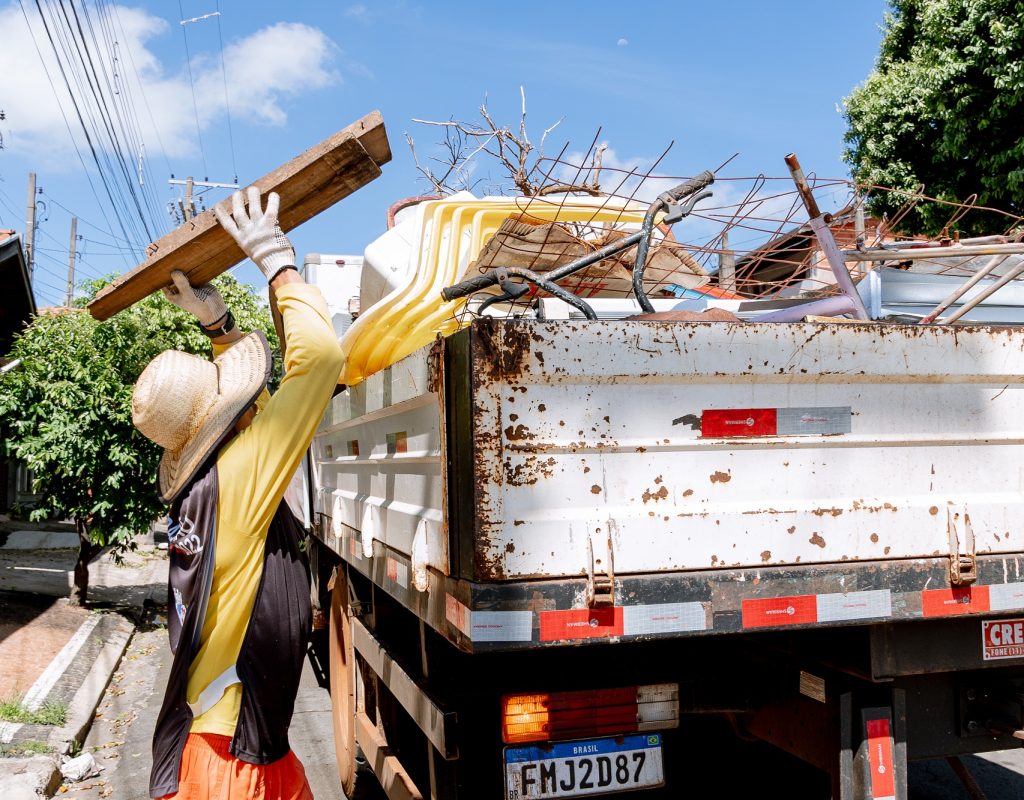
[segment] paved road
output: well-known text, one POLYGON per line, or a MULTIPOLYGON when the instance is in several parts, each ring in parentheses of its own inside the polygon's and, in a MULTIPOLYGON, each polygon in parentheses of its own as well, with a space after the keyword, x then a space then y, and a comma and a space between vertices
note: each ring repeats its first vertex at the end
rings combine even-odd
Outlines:
MULTIPOLYGON (((93 753, 102 770, 98 776, 66 787, 66 792, 57 796, 64 800, 148 800, 148 776, 151 762, 150 741, 170 666, 170 653, 165 629, 158 624, 140 630, 132 640, 105 696, 98 709, 96 722, 85 743, 85 749, 93 753)), ((291 731, 291 744, 303 763, 317 800, 344 800, 336 775, 331 724, 329 694, 321 685, 321 671, 316 657, 311 655, 304 670, 291 731)))
MULTIPOLYGON (((98 711, 98 718, 86 743, 104 769, 98 777, 67 787, 60 800, 147 800, 150 739, 170 662, 165 629, 154 625, 137 633, 98 711)), ((323 674, 315 654, 306 663, 291 732, 292 745, 303 762, 317 800, 345 800, 336 779, 328 693, 323 686, 323 674)), ((989 800, 1020 800, 1024 795, 1024 749, 964 759, 989 800)), ((969 794, 943 760, 911 764, 909 800, 970 800, 969 794)), ((785 780, 776 773, 772 780, 785 780)))

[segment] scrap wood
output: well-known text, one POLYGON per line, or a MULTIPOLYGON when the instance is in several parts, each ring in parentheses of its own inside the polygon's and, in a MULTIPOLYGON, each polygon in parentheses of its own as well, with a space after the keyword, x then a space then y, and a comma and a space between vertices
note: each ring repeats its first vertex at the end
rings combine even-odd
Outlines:
MULTIPOLYGON (((381 175, 380 166, 391 160, 391 152, 381 114, 374 111, 254 182, 264 195, 272 191, 281 195, 279 224, 286 233, 381 175)), ((208 209, 147 247, 147 260, 102 290, 88 306, 89 311, 97 320, 104 320, 161 288, 171 284, 170 272, 183 270, 194 285, 207 282, 247 258, 231 236, 217 222, 212 209, 208 209)), ((220 203, 230 211, 230 198, 220 203)))

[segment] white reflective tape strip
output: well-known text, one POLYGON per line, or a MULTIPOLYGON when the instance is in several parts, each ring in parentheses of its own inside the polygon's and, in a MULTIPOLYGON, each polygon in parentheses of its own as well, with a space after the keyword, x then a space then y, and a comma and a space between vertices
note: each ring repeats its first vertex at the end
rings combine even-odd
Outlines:
POLYGON ((994 611, 1024 609, 1024 583, 1011 583, 989 585, 989 596, 990 610, 994 611))
POLYGON ((892 617, 891 591, 887 589, 868 591, 816 595, 817 617, 818 622, 831 622, 858 619, 892 617))
POLYGON ((704 630, 708 627, 704 605, 699 602, 655 604, 622 607, 623 619, 623 636, 704 630))
POLYGON ((776 412, 777 435, 782 436, 817 435, 827 435, 851 433, 851 407, 810 407, 808 408, 778 408, 776 412))
POLYGON ((194 717, 199 716, 212 708, 220 699, 229 686, 241 682, 236 671, 236 667, 233 663, 229 668, 215 678, 200 694, 195 703, 188 703, 194 717))
POLYGON ((470 638, 475 642, 523 642, 532 640, 533 616, 532 611, 470 611, 469 616, 470 638))

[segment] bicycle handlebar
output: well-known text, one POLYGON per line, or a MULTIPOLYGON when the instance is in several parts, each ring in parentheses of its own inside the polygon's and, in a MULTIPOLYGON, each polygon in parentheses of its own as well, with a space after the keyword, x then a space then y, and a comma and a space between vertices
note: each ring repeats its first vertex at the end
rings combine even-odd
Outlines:
POLYGON ((658 198, 670 202, 676 202, 681 200, 702 190, 714 182, 715 178, 714 173, 706 170, 698 175, 676 186, 661 194, 658 198))

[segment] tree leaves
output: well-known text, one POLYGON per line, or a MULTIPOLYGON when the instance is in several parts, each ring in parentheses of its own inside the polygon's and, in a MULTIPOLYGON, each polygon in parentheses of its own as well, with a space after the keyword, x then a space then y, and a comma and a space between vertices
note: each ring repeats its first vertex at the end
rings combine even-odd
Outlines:
MULTIPOLYGON (((909 191, 924 183, 926 195, 957 203, 977 194, 977 205, 997 208, 1018 216, 1024 213, 1024 141, 1019 124, 1024 107, 1024 4, 1021 0, 891 0, 892 12, 886 16, 884 36, 875 70, 844 102, 848 128, 844 156, 858 182, 909 191)), ((907 233, 938 233, 955 211, 948 204, 920 203, 902 224, 907 233)), ((956 224, 965 233, 999 233, 1007 227, 1007 216, 974 210, 956 224)), ((877 216, 897 211, 906 197, 882 192, 869 199, 871 212, 877 216)))
MULTIPOLYGON (((33 490, 40 497, 32 518, 67 517, 87 520, 93 544, 125 549, 133 536, 144 529, 165 510, 157 497, 155 481, 161 450, 136 431, 131 421, 131 394, 135 380, 152 358, 167 348, 209 356, 209 339, 199 331, 192 316, 171 305, 158 292, 101 324, 82 309, 38 316, 16 341, 10 357, 22 359, 19 366, 0 377, 0 424, 7 433, 3 444, 8 455, 24 462, 34 475, 33 490)), ((252 290, 227 274, 215 281, 242 330, 263 329, 277 357, 278 341, 268 310, 252 290)), ((78 302, 83 307, 107 281, 97 281, 87 285, 88 294, 78 302)))

